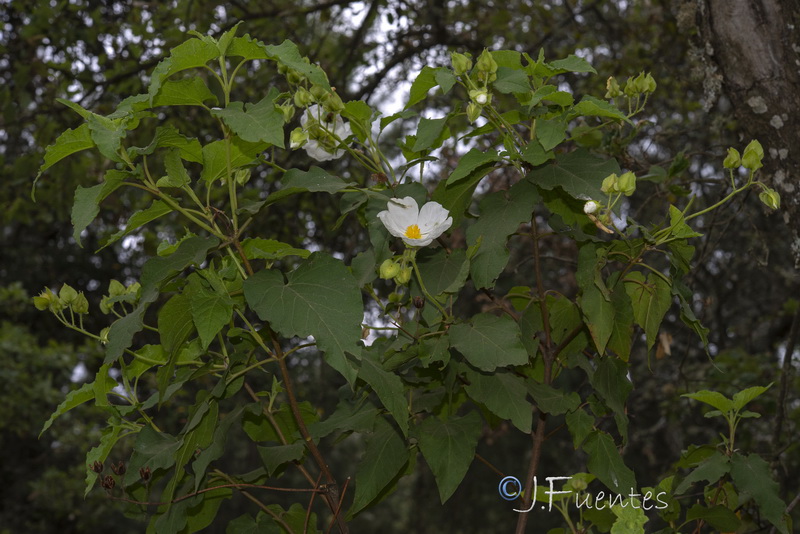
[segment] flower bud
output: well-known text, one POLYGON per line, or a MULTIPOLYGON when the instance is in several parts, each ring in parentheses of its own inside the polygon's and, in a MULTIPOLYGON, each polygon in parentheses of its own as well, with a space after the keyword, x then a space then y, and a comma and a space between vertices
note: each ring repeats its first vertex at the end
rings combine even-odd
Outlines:
POLYGON ((400 271, 395 277, 396 284, 404 285, 406 284, 411 280, 412 270, 410 267, 403 267, 400 271))
POLYGON ((619 177, 614 173, 613 173, 604 179, 601 185, 601 191, 606 194, 619 191, 618 183, 619 177))
POLYGON ((451 55, 451 62, 454 71, 457 76, 467 73, 472 67, 472 62, 470 58, 466 55, 454 52, 451 55))
POLYGON ((634 79, 634 85, 637 93, 643 93, 647 92, 648 87, 648 83, 646 80, 644 72, 642 72, 634 79))
POLYGON ((323 100, 323 107, 328 111, 336 113, 341 112, 345 107, 343 102, 340 96, 335 92, 328 93, 326 97, 323 100))
POLYGON ((294 116, 295 112, 295 108, 291 102, 287 102, 277 108, 281 111, 283 116, 284 122, 287 123, 291 121, 294 116))
POLYGON ((100 310, 103 314, 107 314, 106 315, 110 313, 113 306, 113 305, 108 302, 109 298, 108 296, 104 296, 101 300, 100 305, 100 310))
POLYGON ((478 70, 487 73, 496 73, 498 66, 488 49, 484 49, 477 61, 476 65, 478 70))
POLYGON ((622 91, 617 80, 613 77, 608 77, 606 84, 607 91, 604 98, 609 99, 614 98, 622 95, 622 91))
POLYGON ((140 468, 139 473, 141 479, 146 482, 151 478, 151 471, 150 467, 144 467, 140 468))
POLYGON ((583 209, 584 213, 588 215, 597 212, 600 207, 600 205, 597 201, 589 200, 584 205, 583 209))
POLYGON ((46 310, 50 308, 53 301, 58 301, 58 298, 48 289, 44 289, 37 297, 33 297, 33 301, 34 305, 38 310, 42 311, 46 310))
POLYGON ((236 183, 241 186, 245 185, 250 180, 251 176, 251 169, 238 169, 234 174, 234 178, 236 183))
POLYGON ((109 337, 110 327, 106 327, 101 330, 99 335, 100 341, 104 345, 108 343, 109 339, 109 337))
POLYGON ((59 298, 62 304, 66 306, 70 305, 76 300, 78 296, 78 292, 73 288, 67 284, 64 284, 61 289, 59 293, 59 298))
POLYGON ((764 156, 764 152, 762 146, 757 140, 752 140, 747 146, 742 157, 742 165, 746 168, 754 171, 762 167, 762 160, 764 156))
POLYGON ((380 266, 379 270, 379 274, 380 278, 388 280, 394 278, 400 273, 401 269, 399 264, 390 259, 386 259, 380 266))
POLYGON ((645 93, 653 93, 657 86, 656 82, 650 73, 647 73, 645 77, 645 93))
POLYGON ((125 294, 132 294, 137 296, 138 299, 138 297, 141 286, 142 285, 138 282, 134 282, 134 283, 127 287, 125 291, 125 294))
POLYGON ((289 68, 287 65, 280 61, 278 61, 277 64, 277 69, 279 73, 284 75, 288 72, 289 68))
POLYGON ((89 304, 83 292, 79 292, 77 296, 73 302, 71 306, 73 311, 78 314, 87 314, 89 310, 89 304))
POLYGON ((631 97, 636 96, 639 92, 637 88, 636 79, 632 77, 629 77, 626 83, 623 91, 626 96, 631 97))
POLYGON ((318 85, 313 85, 310 91, 312 96, 316 101, 321 102, 329 95, 329 91, 323 87, 318 85))
POLYGON ((484 89, 474 89, 469 92, 469 95, 472 101, 481 106, 488 104, 491 100, 491 95, 484 89))
POLYGON ((296 85, 300 84, 306 77, 300 72, 290 68, 286 73, 286 77, 287 81, 291 84, 296 85))
POLYGON ((765 205, 771 209, 776 210, 780 208, 780 196, 778 192, 770 188, 766 187, 759 195, 759 198, 765 205))
POLYGON ((301 127, 297 127, 291 132, 290 137, 290 149, 296 149, 302 147, 309 139, 308 133, 304 131, 301 127))
POLYGON ((311 93, 306 89, 300 86, 296 91, 293 98, 294 105, 299 108, 303 108, 307 107, 313 103, 314 99, 311 93))
POLYGON ((110 280, 108 292, 109 297, 114 297, 124 295, 126 292, 126 288, 119 281, 115 280, 110 280))
POLYGON ((480 117, 481 113, 481 107, 473 102, 470 102, 467 106, 466 112, 470 123, 474 123, 480 117))
POLYGON ((111 463, 111 468, 113 472, 117 475, 124 475, 126 472, 126 467, 123 461, 121 459, 117 464, 111 463))
POLYGON ((723 162, 723 167, 729 169, 738 168, 742 163, 740 154, 737 149, 730 147, 727 151, 727 155, 723 162))
POLYGON ((628 171, 620 176, 618 182, 618 190, 626 196, 632 195, 636 188, 636 175, 632 172, 628 171))

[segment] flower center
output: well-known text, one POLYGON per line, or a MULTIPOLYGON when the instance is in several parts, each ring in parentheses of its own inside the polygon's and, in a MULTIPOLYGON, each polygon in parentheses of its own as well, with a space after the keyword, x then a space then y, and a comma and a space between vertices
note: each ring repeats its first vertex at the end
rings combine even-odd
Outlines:
POLYGON ((418 225, 414 224, 407 227, 405 234, 406 237, 412 239, 421 239, 421 232, 418 225))

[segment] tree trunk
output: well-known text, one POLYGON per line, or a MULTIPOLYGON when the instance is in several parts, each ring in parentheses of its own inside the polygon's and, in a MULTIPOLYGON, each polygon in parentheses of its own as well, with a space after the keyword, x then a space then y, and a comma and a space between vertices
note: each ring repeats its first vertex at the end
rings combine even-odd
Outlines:
POLYGON ((791 242, 796 264, 800 266, 800 0, 690 0, 696 3, 700 28, 698 45, 704 50, 706 63, 706 86, 721 82, 721 89, 730 99, 744 145, 752 139, 759 139, 765 151, 764 167, 759 178, 780 193, 783 220, 794 234, 791 242))

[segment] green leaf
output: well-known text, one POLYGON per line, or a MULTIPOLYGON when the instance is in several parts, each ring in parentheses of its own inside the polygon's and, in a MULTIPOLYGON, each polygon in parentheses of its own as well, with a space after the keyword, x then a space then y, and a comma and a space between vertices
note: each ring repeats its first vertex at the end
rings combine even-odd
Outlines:
POLYGON ((526 382, 527 389, 533 398, 539 410, 554 415, 560 415, 577 409, 581 403, 580 396, 575 392, 566 393, 552 386, 534 381, 529 379, 526 382))
POLYGON ((95 144, 91 136, 88 124, 85 123, 74 129, 68 129, 61 134, 52 145, 47 146, 45 150, 44 161, 39 170, 33 185, 35 188, 36 183, 43 173, 55 164, 68 156, 80 151, 94 147, 95 144))
POLYGON ((318 65, 307 62, 301 55, 296 45, 289 40, 285 40, 279 45, 268 45, 264 48, 269 54, 290 68, 298 72, 307 78, 312 84, 320 86, 329 91, 331 88, 324 71, 318 65))
POLYGON ((73 226, 73 237, 80 247, 82 247, 80 235, 85 228, 92 222, 99 212, 99 204, 110 194, 120 187, 122 183, 129 173, 112 169, 106 172, 103 182, 87 189, 79 185, 76 189, 72 210, 71 219, 73 226))
POLYGON ((409 99, 404 109, 408 109, 410 107, 426 98, 429 90, 439 85, 435 78, 436 69, 425 65, 417 76, 410 88, 409 99))
POLYGON ((569 153, 557 155, 554 163, 533 171, 526 177, 541 188, 550 190, 556 187, 561 187, 574 198, 586 200, 591 199, 601 199, 606 197, 600 189, 604 178, 613 173, 619 174, 621 170, 615 159, 604 160, 593 155, 585 149, 581 148, 569 153))
POLYGON ((453 228, 457 227, 464 215, 464 213, 471 205, 474 192, 478 184, 494 167, 492 166, 481 166, 476 169, 465 179, 461 180, 457 183, 448 185, 446 181, 440 181, 432 196, 432 200, 436 201, 448 210, 453 218, 453 228))
POLYGON ((611 303, 613 307, 613 311, 614 321, 611 336, 608 341, 607 348, 613 351, 622 361, 627 362, 630 356, 632 340, 634 316, 632 306, 629 295, 622 284, 609 283, 614 289, 611 294, 611 303))
POLYGON ((474 400, 485 405, 487 409, 502 419, 509 420, 524 433, 530 433, 532 426, 532 405, 527 399, 527 392, 523 378, 504 372, 497 372, 493 374, 486 374, 466 369, 466 378, 469 383, 466 387, 467 394, 474 400))
MULTIPOLYGON (((175 454, 175 472, 160 497, 163 502, 171 502, 179 482, 185 473, 185 467, 194 457, 196 450, 201 450, 211 443, 218 420, 218 405, 216 401, 208 401, 202 397, 208 393, 203 390, 197 397, 196 410, 191 415, 185 429, 181 445, 175 454)), ((197 477, 203 474, 196 474, 197 477)))
POLYGON ((700 481, 705 481, 709 484, 714 484, 723 476, 728 473, 731 468, 728 457, 716 450, 712 455, 697 466, 675 489, 674 494, 681 495, 694 483, 700 481))
POLYGON ((191 181, 190 177, 183 164, 180 155, 180 151, 174 148, 168 150, 164 159, 166 175, 158 180, 156 185, 159 187, 166 187, 181 188, 190 185, 191 181))
POLYGON ((298 256, 305 259, 311 254, 308 250, 295 248, 288 244, 275 240, 259 238, 249 238, 242 241, 242 248, 245 252, 245 256, 250 260, 261 259, 272 261, 290 256, 298 256))
MULTIPOLYGON (((280 435, 263 413, 263 406, 259 403, 253 403, 245 409, 242 419, 242 427, 252 441, 262 442, 266 441, 277 442, 281 441, 280 435)), ((283 403, 277 410, 273 410, 272 415, 282 435, 289 441, 300 440, 301 436, 299 428, 288 403, 283 403)), ((315 408, 308 402, 299 402, 298 407, 303 421, 308 425, 312 424, 317 421, 319 416, 315 408)))
POLYGON ((539 142, 545 151, 549 151, 561 143, 566 138, 566 123, 562 120, 557 120, 539 120, 536 124, 536 138, 539 142))
POLYGON ((380 363, 374 360, 371 352, 366 351, 362 356, 358 377, 371 386, 373 390, 395 420, 402 431, 404 436, 408 436, 408 428, 409 410, 408 403, 405 397, 403 384, 400 378, 392 372, 384 370, 380 363))
POLYGON ((175 148, 179 149, 181 158, 187 161, 198 163, 203 163, 203 155, 202 148, 199 142, 196 138, 188 138, 180 133, 175 127, 170 125, 158 127, 154 137, 150 144, 146 147, 132 147, 127 150, 130 156, 150 155, 154 153, 157 148, 175 148))
POLYGON ((628 273, 624 280, 626 290, 630 298, 636 323, 644 329, 646 335, 648 351, 652 348, 656 341, 659 328, 664 317, 671 304, 672 296, 669 284, 653 273, 649 273, 646 280, 642 272, 634 271, 628 273))
POLYGON ((420 450, 434 475, 442 504, 453 494, 463 479, 474 457, 478 438, 482 430, 481 417, 473 411, 462 417, 450 419, 443 421, 435 417, 429 417, 416 427, 414 432, 418 439, 420 450))
POLYGON ((607 344, 613 332, 615 319, 615 310, 613 304, 605 298, 601 292, 594 284, 585 289, 579 300, 580 309, 585 318, 585 322, 590 332, 598 353, 603 356, 607 344))
POLYGON ((719 505, 710 507, 706 507, 700 504, 696 504, 686 512, 686 521, 702 520, 709 524, 711 527, 720 532, 735 532, 741 526, 741 522, 734 512, 725 506, 719 505))
POLYGON ((586 437, 588 437, 594 429, 594 425, 595 419, 583 409, 578 409, 573 412, 568 412, 565 417, 568 429, 572 437, 573 443, 576 450, 580 447, 586 437))
POLYGON ((355 406, 350 403, 343 400, 339 404, 336 409, 326 420, 312 423, 308 427, 310 433, 314 440, 318 440, 335 432, 349 432, 353 431, 362 432, 372 432, 376 420, 380 419, 378 410, 370 403, 366 403, 355 406))
POLYGON ((203 103, 210 100, 213 104, 217 104, 217 98, 208 88, 202 78, 195 76, 181 80, 168 80, 163 83, 159 91, 152 100, 152 107, 167 106, 179 106, 186 105, 207 107, 203 103))
POLYGON ((496 151, 491 150, 487 152, 482 152, 473 148, 468 151, 461 159, 451 175, 447 179, 447 185, 454 184, 468 177, 477 169, 486 165, 501 161, 502 157, 498 155, 496 151))
MULTIPOLYGON (((201 178, 206 184, 210 184, 228 175, 228 148, 225 140, 218 140, 202 147, 203 167, 201 178)), ((235 138, 230 147, 230 168, 231 172, 239 168, 249 165, 254 162, 258 154, 269 146, 265 143, 260 142, 254 143, 247 142, 241 139, 235 138)))
POLYGON ((83 403, 95 398, 95 391, 96 387, 95 382, 99 379, 103 389, 109 391, 117 386, 117 382, 108 376, 106 369, 102 375, 99 371, 93 382, 84 384, 79 388, 70 392, 51 415, 44 425, 39 434, 39 438, 52 425, 55 419, 83 403))
POLYGON ((247 302, 258 314, 261 319, 267 321, 285 337, 314 335, 318 347, 325 352, 327 361, 351 383, 358 372, 347 359, 344 353, 359 354, 358 342, 361 337, 361 322, 363 318, 363 309, 360 291, 352 275, 342 262, 322 253, 314 253, 284 280, 281 272, 269 270, 260 271, 244 282, 244 292, 247 302))
POLYGON ((623 112, 613 105, 608 102, 586 94, 573 108, 569 115, 572 118, 580 116, 596 116, 622 120, 632 125, 632 123, 623 112))
POLYGON ((754 386, 735 393, 732 399, 733 403, 733 410, 740 410, 750 402, 768 390, 772 386, 771 382, 767 387, 759 386, 754 386))
POLYGON ((515 321, 506 315, 497 316, 486 313, 482 313, 473 317, 471 323, 454 324, 450 329, 451 344, 474 366, 484 371, 491 372, 497 368, 512 365, 522 365, 528 362, 528 355, 520 339, 519 327, 515 321))
POLYGON ((139 468, 148 467, 154 472, 160 469, 167 469, 175 465, 175 453, 181 448, 182 440, 168 434, 157 432, 147 425, 138 434, 133 447, 134 452, 128 465, 124 480, 126 486, 133 484, 139 479, 139 468))
POLYGON ((160 336, 161 344, 165 353, 170 354, 176 353, 186 340, 194 329, 191 306, 189 296, 182 294, 176 294, 165 303, 159 311, 158 318, 158 328, 160 336))
POLYGON ((450 91, 457 81, 457 77, 453 73, 453 72, 446 68, 441 67, 436 69, 435 70, 435 80, 437 84, 441 87, 443 94, 447 94, 450 91))
POLYGON ((446 124, 448 116, 437 119, 433 119, 421 118, 416 134, 416 140, 414 145, 411 150, 415 152, 420 152, 432 148, 436 148, 441 143, 437 143, 441 136, 446 124))
POLYGON ((376 421, 376 431, 368 438, 364 455, 358 465, 356 476, 356 486, 354 500, 349 514, 356 514, 377 498, 381 492, 401 470, 409 460, 409 453, 405 441, 395 428, 383 418, 379 417, 376 421))
POLYGON ((550 67, 562 72, 590 72, 596 74, 596 70, 592 67, 590 63, 584 59, 571 54, 567 58, 553 61, 549 63, 550 67))
POLYGON ((170 50, 170 56, 159 63, 152 73, 148 92, 152 106, 156 96, 158 95, 165 80, 175 73, 191 68, 204 66, 208 62, 220 56, 217 46, 197 38, 192 38, 170 50))
POLYGON ((686 223, 683 213, 679 209, 672 205, 671 204, 669 209, 670 221, 670 232, 673 237, 680 239, 685 239, 702 236, 702 234, 695 231, 686 223))
POLYGON ((270 55, 267 54, 265 45, 261 42, 250 37, 249 33, 241 37, 234 37, 230 42, 224 55, 229 56, 241 57, 246 60, 271 59, 270 55))
POLYGON ((187 499, 186 524, 186 529, 181 531, 181 534, 190 534, 201 531, 212 524, 223 501, 232 497, 233 490, 229 488, 220 488, 204 493, 201 498, 196 504, 192 499, 187 499))
POLYGON ((502 93, 510 94, 511 93, 528 93, 531 89, 530 83, 528 77, 524 71, 507 67, 500 66, 497 70, 496 74, 497 78, 492 84, 493 88, 502 93))
POLYGON ((192 470, 195 475, 195 482, 194 491, 198 491, 208 466, 212 462, 222 457, 228 437, 230 434, 232 426, 240 421, 243 413, 243 407, 239 406, 224 416, 215 429, 211 444, 199 454, 192 464, 192 470))
POLYGON ((274 105, 274 100, 278 94, 277 89, 273 87, 265 97, 256 104, 247 104, 246 111, 243 102, 231 102, 223 109, 210 111, 213 116, 222 118, 226 125, 242 140, 253 143, 262 142, 284 149, 284 132, 283 128, 284 122, 282 112, 274 105))
POLYGON ((120 119, 111 119, 92 113, 87 120, 92 138, 100 153, 109 159, 118 163, 122 163, 122 159, 117 152, 120 150, 122 139, 126 136, 125 122, 120 119))
POLYGON ((768 520, 783 534, 788 534, 789 530, 784 516, 786 512, 786 505, 779 496, 779 485, 772 477, 770 465, 756 453, 745 456, 735 452, 731 458, 731 476, 735 485, 739 491, 748 493, 755 501, 759 507, 760 515, 768 520))
POLYGON ((555 157, 552 151, 546 151, 538 140, 535 139, 528 142, 521 152, 522 159, 533 166, 538 166, 555 157))
POLYGON ((613 440, 609 435, 601 431, 594 431, 585 441, 582 448, 589 456, 588 464, 589 471, 611 490, 620 495, 628 495, 632 492, 635 492, 636 484, 634 473, 625 465, 613 440))
POLYGON ((206 285, 198 274, 194 273, 188 277, 188 284, 185 292, 188 296, 193 320, 199 335, 203 349, 207 349, 210 344, 223 327, 231 321, 233 310, 233 301, 226 291, 222 292, 206 285))
POLYGON ((709 405, 715 408, 724 414, 733 410, 734 408, 734 402, 718 392, 705 390, 702 390, 697 392, 684 394, 682 396, 694 399, 709 405))
POLYGON ((258 452, 269 476, 275 476, 281 466, 293 461, 300 460, 304 455, 305 447, 302 441, 299 441, 286 445, 267 447, 257 446, 258 452))
POLYGON ((288 170, 284 175, 281 181, 281 189, 269 195, 266 200, 266 205, 272 204, 288 196, 304 192, 324 192, 332 194, 349 187, 355 185, 355 182, 346 182, 340 178, 318 167, 314 166, 307 171, 294 168, 288 170))
POLYGON ((455 249, 449 256, 444 249, 424 249, 419 252, 417 260, 422 278, 427 290, 434 296, 446 293, 451 294, 456 293, 462 289, 469 273, 470 263, 466 256, 466 252, 462 249, 455 249))
POLYGON ((101 248, 105 248, 137 229, 173 211, 169 205, 160 200, 154 200, 148 208, 135 212, 128 220, 125 228, 108 237, 101 248))

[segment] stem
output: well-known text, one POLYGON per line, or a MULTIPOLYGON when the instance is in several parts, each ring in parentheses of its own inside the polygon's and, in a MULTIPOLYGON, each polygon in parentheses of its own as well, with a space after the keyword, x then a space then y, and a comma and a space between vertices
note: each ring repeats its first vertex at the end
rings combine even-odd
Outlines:
POLYGON ((450 319, 449 315, 440 303, 434 298, 430 294, 425 286, 415 259, 415 254, 411 257, 411 261, 416 277, 421 289, 427 300, 431 301, 438 310, 439 310, 442 315, 444 320, 446 321, 450 319))

